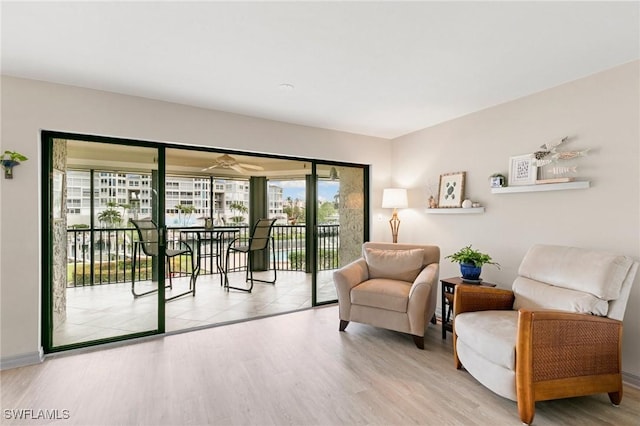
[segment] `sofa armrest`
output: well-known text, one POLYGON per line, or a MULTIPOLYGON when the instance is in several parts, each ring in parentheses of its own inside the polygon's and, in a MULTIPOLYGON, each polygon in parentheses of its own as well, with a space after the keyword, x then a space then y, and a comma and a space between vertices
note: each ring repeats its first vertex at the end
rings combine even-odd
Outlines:
POLYGON ((454 314, 456 315, 464 312, 468 312, 488 310, 511 310, 514 302, 514 296, 513 292, 509 290, 471 285, 460 284, 455 287, 454 298, 454 314))
POLYGON ((613 404, 619 404, 622 394, 621 364, 622 322, 613 319, 585 314, 556 311, 533 311, 523 309, 519 310, 516 350, 518 361, 516 365, 516 382, 519 410, 524 418, 533 417, 534 401, 577 396, 592 393, 608 392, 613 404))
POLYGON ((409 294, 408 308, 407 312, 410 324, 411 333, 420 336, 424 335, 424 331, 428 322, 435 312, 437 299, 437 285, 439 274, 439 263, 433 263, 428 265, 421 271, 412 284, 409 294))
POLYGON ((357 285, 367 280, 369 277, 368 267, 364 258, 360 258, 352 262, 333 272, 333 278, 337 293, 339 305, 339 316, 341 320, 350 321, 350 309, 351 305, 350 296, 351 289, 357 285))

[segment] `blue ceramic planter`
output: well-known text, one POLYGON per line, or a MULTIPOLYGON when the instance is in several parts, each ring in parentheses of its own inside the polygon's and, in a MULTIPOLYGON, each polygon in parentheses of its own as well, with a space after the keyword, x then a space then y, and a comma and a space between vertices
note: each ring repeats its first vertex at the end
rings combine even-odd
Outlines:
POLYGON ((480 279, 481 267, 476 267, 475 264, 467 264, 461 263, 460 268, 461 274, 463 279, 476 281, 480 279))

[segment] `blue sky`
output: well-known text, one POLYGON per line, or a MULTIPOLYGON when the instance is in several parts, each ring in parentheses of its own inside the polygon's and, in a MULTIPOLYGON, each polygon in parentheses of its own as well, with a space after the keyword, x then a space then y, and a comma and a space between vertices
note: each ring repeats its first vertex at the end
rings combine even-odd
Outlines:
MULTIPOLYGON (((292 181, 270 181, 270 183, 279 186, 283 188, 283 196, 285 200, 289 197, 293 199, 297 198, 301 200, 305 200, 305 181, 297 180, 292 181)), ((334 201, 334 196, 339 190, 339 181, 319 181, 318 188, 318 196, 321 201, 334 201)))

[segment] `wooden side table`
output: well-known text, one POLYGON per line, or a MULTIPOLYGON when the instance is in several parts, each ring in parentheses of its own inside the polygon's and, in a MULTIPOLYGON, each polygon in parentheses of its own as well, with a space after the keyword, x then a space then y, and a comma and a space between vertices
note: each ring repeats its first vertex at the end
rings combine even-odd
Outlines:
POLYGON ((442 309, 441 313, 442 317, 442 339, 446 339, 446 331, 452 332, 453 300, 454 296, 455 286, 459 284, 478 285, 488 287, 496 287, 496 284, 483 281, 481 284, 474 284, 464 283, 460 277, 449 278, 441 279, 441 305, 442 309))

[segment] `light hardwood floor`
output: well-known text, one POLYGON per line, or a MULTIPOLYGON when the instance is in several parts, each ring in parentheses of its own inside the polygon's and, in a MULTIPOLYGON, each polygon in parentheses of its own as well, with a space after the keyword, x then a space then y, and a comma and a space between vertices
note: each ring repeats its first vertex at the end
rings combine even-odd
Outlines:
MULTIPOLYGON (((2 424, 50 424, 46 421, 18 421, 7 418, 7 409, 68 410, 69 419, 52 422, 67 425, 377 425, 520 425, 516 404, 492 393, 478 383, 467 372, 453 368, 451 338, 441 339, 439 326, 430 325, 425 340, 425 351, 418 350, 409 336, 352 322, 344 333, 338 332, 337 306, 331 306, 185 333, 112 348, 50 358, 41 364, 1 372, 2 424)), ((621 407, 612 407, 606 394, 536 403, 535 425, 637 425, 640 418, 640 390, 626 387, 621 407)))

